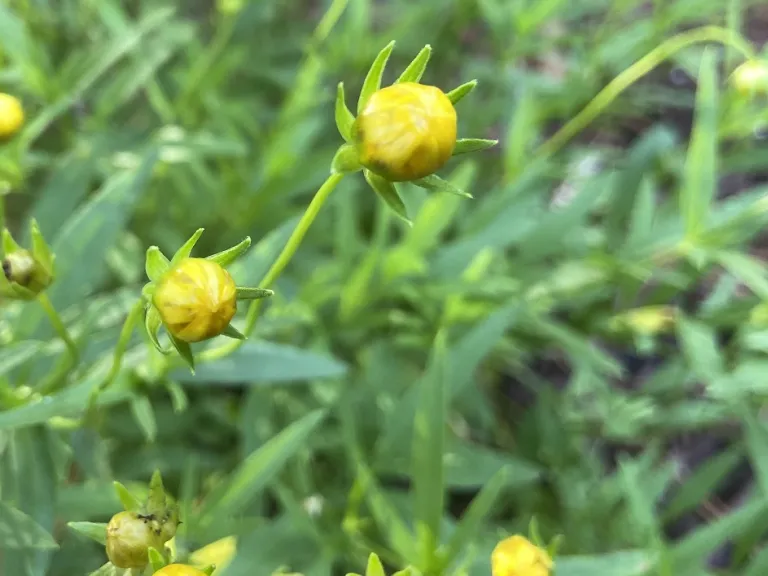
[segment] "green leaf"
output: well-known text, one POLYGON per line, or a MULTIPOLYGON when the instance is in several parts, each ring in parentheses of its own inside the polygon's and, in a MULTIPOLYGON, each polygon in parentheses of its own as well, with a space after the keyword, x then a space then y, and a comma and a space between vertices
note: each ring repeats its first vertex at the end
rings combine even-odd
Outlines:
POLYGON ((114 481, 113 484, 115 491, 125 511, 136 511, 142 508, 142 504, 123 484, 118 481, 114 481))
POLYGON ((440 331, 435 339, 427 374, 420 381, 420 397, 418 409, 415 415, 412 460, 414 488, 414 512, 416 531, 420 543, 422 567, 434 567, 434 554, 440 541, 440 530, 443 513, 445 496, 445 479, 444 460, 447 411, 446 372, 446 334, 440 331))
POLYGON ((370 553, 366 569, 365 576, 386 576, 384 568, 378 556, 374 553, 370 553))
POLYGON ((236 292, 236 300, 256 300, 270 297, 274 295, 274 291, 268 289, 245 287, 237 287, 236 292))
POLYGON ((337 128, 342 138, 347 142, 351 142, 352 138, 352 128, 355 118, 346 104, 343 81, 338 83, 335 107, 335 120, 337 128))
POLYGON ((571 556, 559 557, 555 559, 557 576, 595 576, 599 575, 622 576, 647 576, 656 565, 655 554, 641 550, 626 550, 595 556, 571 556))
POLYGON ((158 311, 154 306, 150 305, 146 310, 145 319, 145 330, 153 345, 158 351, 164 355, 167 355, 171 353, 172 349, 163 347, 159 341, 159 331, 162 324, 162 320, 158 311))
POLYGON ((157 434, 157 425, 151 403, 147 396, 141 395, 133 398, 130 403, 131 410, 135 421, 139 426, 147 442, 152 443, 155 441, 157 434))
POLYGON ((189 257, 194 247, 204 231, 204 228, 198 228, 193 234, 177 251, 172 257, 170 265, 173 268, 181 261, 189 257))
POLYGON ((228 267, 243 254, 246 252, 251 245, 251 239, 249 235, 245 239, 235 246, 223 251, 207 257, 206 259, 217 263, 224 268, 228 267))
POLYGON ((301 381, 325 378, 337 378, 343 376, 347 370, 346 365, 331 357, 289 346, 251 339, 246 342, 226 358, 204 363, 198 366, 194 378, 185 370, 174 370, 169 377, 184 383, 206 385, 256 384, 301 381))
POLYGON ((260 282, 285 245, 298 224, 299 216, 285 221, 258 241, 248 252, 244 257, 233 263, 229 270, 231 275, 244 285, 260 282))
POLYGON ((374 60, 365 78, 359 97, 357 109, 358 114, 362 111, 372 95, 380 89, 383 72, 392 51, 395 45, 394 39, 382 49, 374 60))
POLYGON ((199 521, 202 526, 209 524, 215 518, 225 518, 241 509, 251 501, 284 466, 291 457, 305 447, 307 441, 325 416, 325 411, 316 410, 288 426, 245 459, 224 484, 204 501, 199 516, 199 521))
POLYGON ((441 564, 441 571, 445 572, 448 568, 459 556, 465 548, 467 543, 472 541, 476 534, 480 533, 485 521, 492 511, 503 489, 508 483, 510 472, 509 468, 501 468, 473 499, 469 506, 467 507, 445 547, 438 553, 441 564))
POLYGON ((685 166, 685 173, 680 200, 680 208, 684 221, 686 238, 690 241, 695 241, 705 228, 710 208, 716 193, 718 157, 718 99, 715 51, 707 48, 702 56, 696 100, 695 119, 685 166))
POLYGON ((166 564, 164 557, 160 551, 153 547, 149 547, 148 552, 148 557, 150 566, 151 565, 153 572, 155 572, 163 568, 166 564))
POLYGON ((8 344, 0 348, 0 376, 7 374, 36 356, 44 347, 44 343, 39 341, 26 340, 8 344))
POLYGON ((27 549, 56 549, 58 546, 52 536, 28 515, 21 511, 3 502, 0 502, 0 549, 12 550, 27 549))
POLYGON ((190 344, 177 338, 172 333, 168 333, 170 339, 174 347, 180 356, 185 362, 188 365, 191 375, 195 376, 195 363, 190 344))
POLYGON ((339 147, 331 162, 331 173, 353 173, 362 169, 356 148, 350 144, 345 144, 339 147))
POLYGON ((456 104, 474 90, 477 85, 477 80, 473 80, 459 86, 447 94, 448 99, 455 105, 456 104))
POLYGON ((95 571, 90 573, 89 576, 125 576, 125 570, 119 569, 113 565, 109 562, 108 562, 95 571))
POLYGON ((448 193, 466 198, 474 198, 471 194, 467 193, 448 181, 434 174, 411 182, 414 184, 432 192, 439 192, 448 193))
POLYGON ((431 46, 427 43, 407 67, 395 82, 394 84, 410 82, 419 82, 421 79, 431 56, 432 50, 431 46))
POLYGON ((230 324, 222 331, 221 335, 234 339, 239 340, 247 340, 247 337, 230 324))
POLYGON ((744 428, 745 440, 751 462, 757 478, 758 484, 764 497, 768 494, 768 431, 763 422, 756 417, 748 408, 741 406, 739 410, 743 422, 744 428))
POLYGON ((485 150, 495 146, 498 144, 498 140, 474 138, 457 139, 452 155, 454 156, 485 150))
POLYGON ((165 257, 157 246, 151 246, 146 250, 145 272, 150 281, 157 283, 170 268, 170 261, 165 257))
POLYGON ((377 194, 398 217, 410 226, 413 225, 408 217, 406 208, 393 183, 374 173, 368 170, 364 170, 363 173, 366 180, 372 188, 377 194))
POLYGON ((102 545, 106 545, 106 537, 107 523, 81 522, 68 522, 67 526, 73 530, 102 545))
POLYGON ((724 373, 724 362, 717 343, 716 335, 712 329, 697 321, 680 316, 677 322, 678 335, 681 340, 682 349, 692 371, 707 384, 724 373))
POLYGON ((715 255, 716 260, 731 274, 745 284, 751 290, 762 299, 768 300, 768 278, 766 278, 766 271, 763 262, 745 253, 734 252, 718 251, 715 255))

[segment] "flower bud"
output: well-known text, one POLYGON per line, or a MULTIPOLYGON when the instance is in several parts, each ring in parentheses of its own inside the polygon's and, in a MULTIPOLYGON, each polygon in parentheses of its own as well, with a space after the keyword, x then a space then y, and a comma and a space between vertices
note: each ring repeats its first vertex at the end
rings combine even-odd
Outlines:
POLYGON ((451 158, 457 139, 457 116, 454 106, 447 96, 438 88, 412 82, 404 82, 381 89, 372 95, 355 121, 352 130, 361 165, 392 182, 415 180, 431 175, 439 169, 451 158))
POLYGON ((8 94, 0 93, 0 140, 6 139, 12 137, 22 126, 24 122, 24 113, 21 102, 16 98, 8 94))
POLYGON ((171 564, 166 566, 154 573, 154 576, 206 576, 206 573, 192 566, 183 564, 171 564))
POLYGON ((235 314, 237 292, 235 283, 229 273, 219 264, 210 260, 198 258, 186 258, 166 274, 158 284, 153 296, 153 303, 169 333, 183 342, 199 342, 221 334, 227 327, 235 314))
POLYGON ((20 249, 6 255, 2 262, 3 273, 8 282, 22 287, 30 291, 35 294, 39 293, 51 284, 52 280, 52 273, 39 263, 35 259, 27 250, 20 249))
POLYGON ((515 535, 499 542, 492 552, 491 558, 492 576, 548 576, 553 566, 553 562, 548 553, 520 535, 515 535))
POLYGON ((755 95, 768 95, 768 64, 758 60, 748 60, 735 69, 730 78, 731 84, 739 94, 748 96, 755 95))
POLYGON ((164 542, 160 526, 134 512, 124 511, 113 516, 107 526, 106 553, 111 563, 118 568, 142 568, 148 564, 148 551, 151 546, 158 550, 162 550, 164 542))

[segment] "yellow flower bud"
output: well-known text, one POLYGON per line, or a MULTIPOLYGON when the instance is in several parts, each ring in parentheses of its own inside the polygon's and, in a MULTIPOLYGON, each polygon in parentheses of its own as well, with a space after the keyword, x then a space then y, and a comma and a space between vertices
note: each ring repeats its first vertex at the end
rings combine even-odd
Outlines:
POLYGON ((415 180, 425 177, 437 171, 450 159, 456 143, 457 133, 457 116, 454 106, 445 93, 436 87, 406 82, 383 88, 372 95, 354 123, 353 134, 361 165, 393 182, 415 180))
POLYGON ((148 550, 151 546, 158 550, 162 550, 164 543, 160 528, 148 519, 142 518, 134 512, 124 511, 113 516, 107 526, 106 553, 111 563, 118 568, 142 568, 148 564, 148 550))
POLYGON ((214 565, 217 566, 212 576, 220 575, 231 562, 235 555, 237 547, 236 537, 228 536, 216 541, 201 548, 190 554, 189 560, 198 565, 214 565))
POLYGON ((544 550, 538 547, 522 536, 514 535, 499 542, 493 551, 491 557, 492 576, 548 576, 554 564, 548 553, 544 550))
POLYGON ((24 112, 21 102, 16 98, 8 94, 0 93, 0 140, 8 138, 12 136, 20 129, 24 122, 24 112))
POLYGON ((156 576, 206 576, 205 572, 189 565, 181 564, 169 564, 153 574, 156 576))
POLYGON ((163 323, 172 335, 184 342, 199 342, 221 334, 229 324, 236 312, 236 285, 229 273, 220 265, 212 261, 199 258, 186 258, 166 274, 158 284, 153 297, 153 303, 159 313, 163 323))
POLYGON ((764 62, 756 60, 749 60, 737 67, 732 74, 730 78, 730 82, 737 92, 744 95, 764 95, 768 94, 768 64, 764 62))
POLYGON ((53 279, 51 272, 39 263, 35 259, 27 250, 20 249, 7 255, 2 261, 3 272, 6 279, 10 282, 16 284, 37 294, 49 286, 53 279))

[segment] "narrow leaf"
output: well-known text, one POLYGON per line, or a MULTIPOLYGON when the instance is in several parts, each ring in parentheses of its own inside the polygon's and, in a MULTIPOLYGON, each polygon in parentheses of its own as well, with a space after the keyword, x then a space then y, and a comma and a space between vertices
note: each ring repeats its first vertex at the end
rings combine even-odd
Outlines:
POLYGON ((488 149, 498 144, 498 140, 474 138, 457 139, 452 155, 454 156, 488 149))
POLYGON ((474 90, 477 85, 477 80, 473 80, 459 86, 453 90, 448 93, 447 96, 451 102, 455 105, 462 99, 474 90))
POLYGON ((358 102, 357 110, 358 114, 362 111, 370 98, 374 93, 380 89, 383 73, 388 60, 396 42, 393 40, 384 48, 378 54, 370 68, 367 74, 362 87, 358 102))
POLYGON ((352 138, 352 126, 355 119, 352 113, 346 105, 344 87, 343 82, 340 82, 337 87, 337 93, 335 107, 335 119, 337 128, 342 138, 347 142, 351 142, 352 138))
POLYGON ((241 340, 245 340, 248 338, 230 324, 222 331, 221 335, 234 339, 241 340))
POLYGON ((449 193, 466 198, 473 199, 472 195, 462 190, 448 181, 434 174, 433 174, 426 177, 413 181, 414 184, 432 192, 438 192, 449 193))
POLYGON ((432 50, 430 45, 428 43, 417 55, 413 60, 406 68, 395 83, 418 82, 420 81, 430 59, 432 50))
POLYGON ((408 217, 406 208, 393 183, 388 181, 382 177, 367 170, 364 170, 363 173, 366 180, 376 193, 382 198, 389 208, 393 210, 396 215, 410 226, 413 224, 408 217))
POLYGON ((193 375, 195 374, 195 366, 194 357, 189 343, 177 339, 174 335, 169 333, 169 336, 174 347, 184 361, 185 361, 193 375))
POLYGON ((28 515, 20 510, 14 508, 3 502, 0 502, 0 549, 54 549, 58 547, 52 536, 28 515))
POLYGON ((255 300, 270 297, 274 295, 274 291, 268 289, 244 287, 237 287, 236 292, 236 298, 239 300, 255 300))
POLYGON ((246 252, 251 245, 251 237, 246 237, 245 239, 235 246, 207 257, 206 259, 217 263, 221 266, 225 268, 231 264, 243 254, 246 252))
POLYGON ((153 443, 157 435, 157 425, 151 403, 147 396, 135 396, 130 403, 132 413, 135 420, 145 437, 148 443, 153 443))
POLYGON ((102 545, 105 545, 106 541, 106 535, 107 523, 81 522, 68 522, 67 526, 73 530, 93 540, 102 545))

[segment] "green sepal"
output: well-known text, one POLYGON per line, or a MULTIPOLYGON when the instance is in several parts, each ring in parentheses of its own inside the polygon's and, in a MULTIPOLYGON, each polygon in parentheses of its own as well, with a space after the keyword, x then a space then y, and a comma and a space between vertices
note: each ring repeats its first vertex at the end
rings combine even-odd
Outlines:
POLYGON ((380 89, 382 76, 388 60, 396 42, 393 40, 378 53, 367 74, 362 87, 358 101, 357 110, 359 114, 364 108, 371 96, 380 89))
POLYGON ((107 523, 81 522, 68 522, 67 526, 74 531, 102 545, 106 545, 107 523))
POLYGON ((2 239, 3 251, 5 255, 21 250, 21 247, 18 245, 8 229, 4 228, 2 232, 2 239))
POLYGON ((137 511, 142 508, 142 504, 120 481, 114 481, 113 486, 124 510, 129 511, 137 511))
POLYGON ((370 553, 366 569, 365 576, 386 576, 384 568, 377 554, 373 553, 370 553))
POLYGON ((147 303, 151 304, 156 288, 154 283, 151 282, 146 284, 142 288, 142 299, 147 303))
POLYGON ((396 215, 410 226, 413 224, 408 217, 406 208, 393 183, 378 175, 368 170, 364 170, 364 177, 373 190, 384 200, 387 205, 396 215))
POLYGON ((250 236, 249 236, 235 246, 207 257, 206 259, 214 262, 225 268, 231 264, 247 251, 252 242, 250 236))
POLYGON ((169 332, 168 334, 173 345, 181 357, 187 364, 192 374, 195 375, 195 366, 194 359, 190 345, 186 342, 179 339, 169 332))
POLYGON ((145 329, 150 340, 157 351, 164 355, 169 355, 173 351, 169 348, 165 348, 160 344, 158 336, 159 331, 162 324, 162 320, 158 310, 152 305, 148 305, 145 316, 145 329))
POLYGON ((337 128, 341 136, 346 142, 350 142, 352 138, 352 125, 355 119, 354 116, 346 104, 343 82, 338 82, 335 106, 335 120, 337 128))
POLYGON ((235 328, 230 324, 221 332, 220 336, 224 336, 238 340, 247 340, 247 337, 235 328))
POLYGON ((552 539, 545 549, 550 557, 550 558, 555 559, 557 556, 560 548, 565 537, 561 534, 558 534, 552 539))
POLYGON ((205 229, 201 228, 196 230, 194 234, 179 248, 172 258, 170 266, 173 267, 183 260, 189 257, 195 245, 204 231, 205 229))
POLYGON ((446 180, 434 174, 433 174, 426 177, 412 181, 412 183, 431 192, 440 192, 449 193, 466 198, 472 199, 473 196, 446 180))
POLYGON ((245 287, 236 287, 236 300, 255 300, 270 297, 274 295, 274 291, 268 289, 245 287))
POLYGON ((471 138, 464 139, 457 139, 452 155, 453 156, 485 150, 490 148, 498 144, 498 140, 471 138))
POLYGON ((362 166, 359 161, 359 157, 356 148, 350 144, 345 144, 339 147, 331 163, 331 173, 351 173, 356 172, 362 169, 362 166))
POLYGON ((473 91, 477 84, 477 80, 473 80, 459 86, 453 90, 448 93, 447 96, 451 102, 455 105, 457 103, 471 92, 473 91))
POLYGON ((49 275, 53 276, 54 272, 54 268, 55 256, 43 236, 37 221, 33 218, 30 223, 30 233, 32 244, 32 254, 35 260, 47 271, 49 275))
POLYGON ((151 565, 153 573, 158 571, 166 565, 166 561, 162 553, 153 547, 148 547, 148 554, 149 564, 151 565))
POLYGON ((37 296, 36 293, 14 282, 9 282, 6 278, 4 274, 0 274, 0 295, 11 299, 27 301, 35 300, 37 296))
POLYGON ((145 265, 145 272, 150 281, 157 283, 170 268, 170 262, 157 246, 151 246, 146 250, 145 265))
POLYGON ((201 571, 205 573, 207 576, 211 576, 215 570, 216 569, 216 565, 215 564, 211 564, 201 569, 201 571))
POLYGON ((111 564, 111 562, 107 562, 95 571, 91 572, 88 576, 117 576, 120 574, 125 574, 126 571, 118 568, 111 564))
POLYGON ((432 50, 431 46, 428 43, 417 55, 407 67, 395 82, 395 84, 410 82, 419 82, 423 75, 427 65, 430 59, 432 50))

